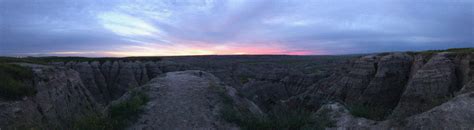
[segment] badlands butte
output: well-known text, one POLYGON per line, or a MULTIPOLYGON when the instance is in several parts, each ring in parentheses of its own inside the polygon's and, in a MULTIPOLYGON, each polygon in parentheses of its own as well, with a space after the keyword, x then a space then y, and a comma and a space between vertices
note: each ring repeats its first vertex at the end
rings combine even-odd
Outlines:
POLYGON ((329 56, 297 56, 275 55, 245 56, 201 56, 155 57, 101 58, 62 57, 33 57, 21 58, 1 57, 0 65, 0 129, 76 129, 80 130, 103 129, 291 129, 474 129, 474 48, 459 48, 446 50, 329 56))

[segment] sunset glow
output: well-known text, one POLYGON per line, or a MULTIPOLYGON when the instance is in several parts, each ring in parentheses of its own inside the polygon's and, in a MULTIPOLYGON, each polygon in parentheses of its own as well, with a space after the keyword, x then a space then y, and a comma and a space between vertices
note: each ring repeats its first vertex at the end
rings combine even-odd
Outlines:
POLYGON ((159 45, 139 46, 125 46, 118 49, 114 51, 92 52, 66 52, 68 51, 51 52, 48 54, 59 55, 65 55, 84 56, 105 55, 114 57, 137 56, 175 56, 198 55, 260 55, 264 54, 275 55, 283 54, 288 55, 306 55, 325 54, 322 52, 300 51, 296 50, 290 51, 283 49, 286 47, 277 46, 273 47, 255 46, 250 45, 248 46, 211 46, 213 44, 201 44, 197 46, 195 45, 186 45, 164 46, 159 45))
POLYGON ((342 0, 199 0, 99 0, 79 0, 72 2, 60 0, 34 1, 20 0, 0 0, 0 27, 0 56, 90 56, 94 57, 109 56, 160 56, 183 55, 217 55, 262 54, 307 55, 371 53, 393 51, 411 51, 469 47, 474 47, 473 41, 474 13, 472 0, 436 0, 424 1, 402 0, 366 0, 362 1, 342 0))

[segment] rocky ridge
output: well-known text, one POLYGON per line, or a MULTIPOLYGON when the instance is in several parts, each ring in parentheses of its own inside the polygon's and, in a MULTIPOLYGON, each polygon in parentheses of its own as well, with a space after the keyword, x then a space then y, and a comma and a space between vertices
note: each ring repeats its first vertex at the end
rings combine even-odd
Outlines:
POLYGON ((343 74, 335 74, 313 85, 314 89, 303 94, 299 95, 297 99, 304 99, 305 106, 320 106, 325 103, 320 100, 337 101, 344 104, 339 106, 334 104, 327 106, 322 106, 321 109, 331 108, 335 111, 345 111, 334 115, 343 115, 333 119, 339 121, 336 127, 345 128, 381 128, 385 129, 392 128, 474 128, 470 125, 474 117, 468 106, 473 103, 468 93, 472 93, 474 66, 474 62, 473 53, 442 52, 429 54, 423 53, 414 54, 406 53, 398 53, 380 54, 364 56, 355 61, 350 72, 343 74), (377 120, 386 120, 382 122, 369 119, 352 116, 349 112, 354 105, 363 105, 372 108, 380 109, 384 111, 377 120))
POLYGON ((179 64, 173 62, 165 61, 159 61, 155 62, 149 61, 108 61, 102 62, 95 61, 91 62, 58 62, 52 63, 55 65, 72 69, 79 72, 81 78, 84 84, 89 90, 97 101, 102 104, 106 104, 113 100, 117 99, 130 89, 138 87, 147 83, 151 79, 155 77, 160 74, 173 71, 184 70, 187 68, 185 65, 179 64))
POLYGON ((326 111, 330 115, 330 119, 337 121, 336 124, 336 128, 343 129, 351 128, 352 129, 412 129, 470 129, 474 128, 474 124, 471 122, 474 122, 474 112, 472 108, 474 104, 474 93, 473 92, 469 93, 463 94, 457 96, 451 100, 433 108, 428 111, 415 115, 402 119, 391 119, 383 121, 376 121, 364 118, 356 117, 350 114, 349 110, 343 105, 339 103, 333 103, 322 106, 318 112, 326 111))
POLYGON ((227 123, 220 116, 220 112, 224 105, 224 100, 222 94, 228 97, 230 97, 233 102, 238 102, 239 107, 247 109, 254 112, 261 113, 257 106, 249 101, 242 98, 234 94, 235 92, 234 88, 223 86, 218 79, 209 73, 201 71, 179 71, 177 72, 171 72, 150 81, 150 83, 142 87, 143 91, 145 91, 150 98, 149 102, 144 108, 144 113, 140 117, 136 123, 132 125, 129 129, 238 129, 237 126, 227 123))
POLYGON ((36 91, 36 95, 29 97, 25 97, 18 101, 0 101, 0 127, 10 129, 23 129, 34 128, 45 129, 52 128, 63 129, 71 127, 71 126, 75 119, 78 119, 92 113, 96 113, 103 108, 101 105, 96 102, 92 95, 84 85, 79 77, 79 73, 73 70, 49 66, 29 64, 20 64, 32 69, 34 73, 33 85, 36 91))

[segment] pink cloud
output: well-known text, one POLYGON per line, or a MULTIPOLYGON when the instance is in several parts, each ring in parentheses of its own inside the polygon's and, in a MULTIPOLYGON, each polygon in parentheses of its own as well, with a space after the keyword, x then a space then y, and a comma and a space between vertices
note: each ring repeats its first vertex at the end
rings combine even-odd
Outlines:
POLYGON ((124 46, 117 49, 113 51, 104 51, 103 53, 108 56, 169 56, 192 55, 264 55, 262 54, 279 55, 281 54, 286 55, 305 55, 322 54, 321 52, 306 50, 290 50, 286 48, 289 48, 280 44, 271 43, 267 44, 241 44, 233 43, 219 44, 199 42, 187 42, 180 44, 165 45, 159 44, 152 44, 140 46, 124 46))

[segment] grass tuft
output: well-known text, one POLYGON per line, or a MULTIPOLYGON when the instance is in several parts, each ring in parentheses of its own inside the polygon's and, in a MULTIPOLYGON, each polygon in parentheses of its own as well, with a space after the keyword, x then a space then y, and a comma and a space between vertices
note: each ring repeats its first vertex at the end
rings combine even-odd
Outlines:
POLYGON ((388 117, 388 115, 390 111, 383 109, 385 108, 377 107, 373 107, 371 106, 358 104, 354 104, 354 105, 349 106, 349 110, 352 115, 356 117, 361 117, 365 118, 379 121, 384 120, 387 115, 388 117))
POLYGON ((418 52, 416 53, 423 54, 432 54, 442 52, 447 52, 462 53, 460 54, 467 53, 474 53, 474 48, 450 48, 452 49, 440 50, 430 50, 418 52))
POLYGON ((132 94, 131 98, 125 101, 115 105, 111 106, 109 113, 111 119, 116 122, 120 125, 126 125, 127 123, 137 119, 139 114, 142 112, 142 106, 144 106, 149 100, 148 96, 142 92, 134 91, 132 94))
POLYGON ((290 108, 282 106, 276 106, 265 115, 257 114, 250 112, 247 108, 237 105, 226 93, 225 88, 216 86, 214 83, 209 86, 214 90, 219 93, 223 100, 223 106, 220 111, 220 116, 225 120, 229 122, 234 123, 238 125, 243 129, 252 130, 263 130, 286 129, 323 129, 327 127, 333 126, 333 122, 325 115, 320 115, 316 116, 310 111, 303 108, 290 108))
POLYGON ((127 126, 138 118, 143 109, 143 106, 149 101, 149 97, 145 93, 138 91, 133 91, 131 97, 124 101, 114 105, 110 106, 110 108, 107 115, 102 115, 98 114, 86 116, 82 118, 75 121, 72 129, 79 130, 110 130, 125 129, 127 126))
POLYGON ((258 115, 252 113, 246 110, 231 107, 227 106, 221 111, 221 115, 226 121, 234 123, 238 125, 243 129, 252 130, 258 129, 260 130, 289 129, 322 129, 334 126, 334 122, 330 120, 328 116, 324 114, 320 115, 315 115, 313 112, 300 108, 291 109, 286 107, 276 107, 269 111, 266 116, 258 115))
POLYGON ((92 114, 83 117, 75 121, 73 125, 73 129, 78 130, 113 130, 115 126, 114 125, 114 124, 109 118, 105 117, 102 116, 104 115, 96 114, 92 114))
POLYGON ((31 69, 14 64, 4 63, 0 63, 0 98, 3 98, 9 100, 15 100, 21 98, 25 96, 30 96, 35 95, 36 91, 31 85, 27 84, 27 82, 32 80, 33 76, 33 73, 31 69))

